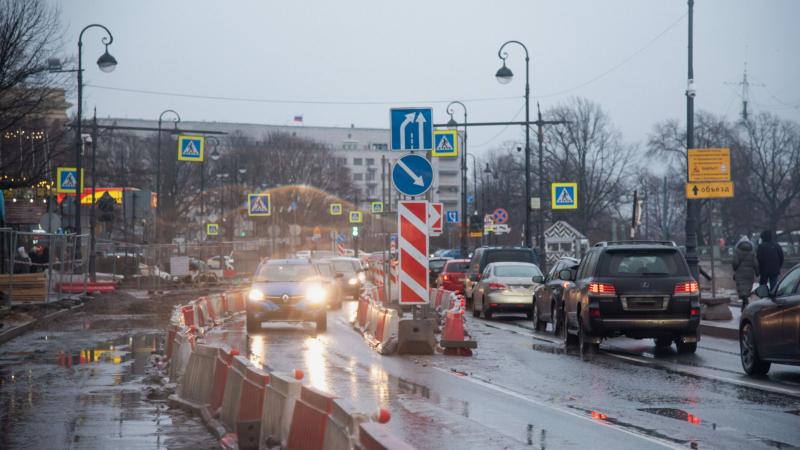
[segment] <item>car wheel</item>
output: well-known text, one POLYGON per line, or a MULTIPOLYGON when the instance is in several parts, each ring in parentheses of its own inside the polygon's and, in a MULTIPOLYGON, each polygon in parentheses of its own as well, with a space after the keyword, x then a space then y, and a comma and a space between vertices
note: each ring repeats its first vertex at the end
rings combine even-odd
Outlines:
POLYGON ((534 302, 533 312, 532 316, 534 329, 536 331, 544 331, 546 328, 546 323, 541 320, 537 304, 534 302))
POLYGON ((585 351, 597 351, 599 348, 599 344, 595 343, 591 343, 586 341, 586 334, 583 328, 583 322, 579 316, 578 324, 579 326, 577 339, 578 339, 579 348, 585 351))
POLYGON ((654 339, 654 340, 656 347, 663 348, 668 347, 672 345, 672 339, 670 338, 665 338, 661 337, 663 338, 658 338, 654 339))
POLYGON ((482 315, 484 319, 489 320, 492 318, 492 312, 488 309, 484 299, 482 299, 482 315))
POLYGON ((249 335, 251 333, 255 333, 261 330, 261 323, 262 322, 258 321, 249 314, 247 314, 246 323, 246 327, 249 335))
POLYGON ((326 331, 327 327, 327 314, 325 314, 323 310, 321 316, 317 317, 315 321, 316 323, 316 329, 317 333, 326 331))
POLYGON ((758 351, 752 326, 749 323, 745 325, 740 333, 740 351, 743 369, 749 375, 765 375, 770 369, 771 363, 761 359, 758 351))
POLYGON ((564 343, 566 347, 574 346, 577 342, 577 336, 574 335, 569 332, 569 328, 565 320, 564 325, 565 323, 563 331, 564 335, 564 343))
POLYGON ((551 307, 551 318, 553 333, 556 336, 560 330, 560 326, 561 322, 559 310, 554 303, 551 307))
POLYGON ((679 354, 684 354, 695 353, 697 348, 697 342, 685 343, 681 343, 679 341, 676 345, 679 354))

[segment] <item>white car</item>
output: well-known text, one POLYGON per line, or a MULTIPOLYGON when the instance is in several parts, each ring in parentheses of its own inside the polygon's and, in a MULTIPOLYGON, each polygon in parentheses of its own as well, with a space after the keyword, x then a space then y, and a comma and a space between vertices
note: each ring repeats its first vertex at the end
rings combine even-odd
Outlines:
MULTIPOLYGON (((208 265, 209 269, 218 270, 220 269, 219 256, 215 256, 206 260, 208 265)), ((226 270, 234 270, 233 263, 233 259, 225 254, 224 258, 226 270)))

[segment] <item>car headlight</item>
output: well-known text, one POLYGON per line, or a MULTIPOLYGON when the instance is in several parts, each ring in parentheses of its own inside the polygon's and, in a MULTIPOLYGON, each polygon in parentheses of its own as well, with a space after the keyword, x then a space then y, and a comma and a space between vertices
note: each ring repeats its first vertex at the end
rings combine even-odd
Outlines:
POLYGON ((349 285, 353 285, 357 284, 357 278, 351 278, 348 282, 349 285))
POLYGON ((306 298, 309 302, 314 303, 320 303, 324 301, 326 297, 326 293, 325 290, 318 286, 313 286, 308 290, 306 294, 306 298))
POLYGON ((365 281, 365 274, 362 272, 361 271, 358 275, 358 279, 363 282, 365 281))
POLYGON ((249 299, 255 301, 264 301, 265 297, 264 293, 259 290, 255 289, 251 289, 249 293, 249 299))

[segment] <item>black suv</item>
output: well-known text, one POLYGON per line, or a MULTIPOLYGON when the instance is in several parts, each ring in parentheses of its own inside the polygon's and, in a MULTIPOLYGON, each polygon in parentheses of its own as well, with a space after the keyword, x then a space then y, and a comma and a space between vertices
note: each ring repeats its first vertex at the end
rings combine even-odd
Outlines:
POLYGON ((578 259, 570 257, 566 257, 558 260, 542 281, 542 276, 533 277, 534 282, 543 284, 534 292, 534 307, 533 318, 535 331, 545 331, 548 322, 552 324, 552 332, 557 335, 563 322, 563 294, 574 280, 580 263, 578 259), (570 276, 561 278, 564 270, 570 271, 570 276))
POLYGON ((465 276, 465 292, 466 296, 469 301, 473 301, 473 290, 480 280, 480 278, 488 264, 496 262, 519 262, 530 263, 538 266, 537 253, 534 249, 519 247, 512 247, 508 248, 500 247, 480 247, 475 250, 471 259, 470 264, 465 276))
MULTIPOLYGON (((700 308, 698 283, 691 277, 686 260, 673 241, 626 241, 622 242, 602 242, 595 245, 583 258, 568 290, 564 291, 565 344, 570 345, 577 341, 582 348, 598 348, 601 339, 623 335, 637 339, 653 338, 657 347, 666 347, 675 342, 679 353, 695 353, 699 339, 700 308)), ((568 270, 563 270, 560 278, 570 278, 573 274, 568 270)))

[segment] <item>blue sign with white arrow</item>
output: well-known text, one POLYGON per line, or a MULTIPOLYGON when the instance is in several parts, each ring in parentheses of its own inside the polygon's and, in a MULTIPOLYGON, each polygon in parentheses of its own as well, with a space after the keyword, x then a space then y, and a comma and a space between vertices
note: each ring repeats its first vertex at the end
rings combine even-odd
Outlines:
POLYGON ((473 203, 474 201, 474 197, 472 196, 468 196, 467 198, 467 202, 469 203, 473 203))
POLYGON ((338 234, 337 237, 337 242, 342 243, 346 242, 345 241, 345 235, 343 234, 338 234))
POLYGON ((447 223, 459 223, 459 211, 457 210, 449 210, 447 211, 446 212, 446 217, 447 223))
POLYGON ((418 155, 413 154, 406 155, 397 160, 392 169, 392 182, 396 189, 402 194, 410 196, 418 196, 428 191, 433 183, 433 169, 431 163, 425 158, 418 155))
POLYGON ((428 151, 433 150, 433 127, 432 108, 393 108, 391 111, 391 151, 428 151))

